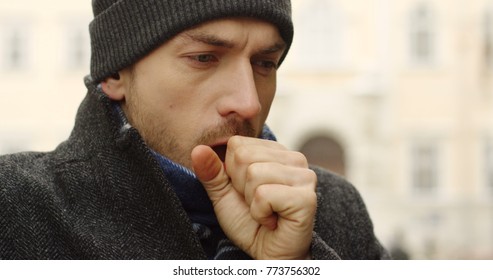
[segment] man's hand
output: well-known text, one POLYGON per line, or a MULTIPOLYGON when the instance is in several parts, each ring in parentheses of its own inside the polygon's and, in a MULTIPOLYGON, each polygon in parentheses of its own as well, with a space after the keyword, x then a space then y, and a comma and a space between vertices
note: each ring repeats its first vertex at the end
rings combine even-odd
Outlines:
POLYGON ((310 247, 316 209, 316 195, 315 190, 317 179, 315 173, 309 169, 306 158, 300 153, 287 150, 277 142, 239 136, 233 136, 228 142, 225 163, 221 161, 215 152, 208 146, 203 145, 195 147, 191 154, 193 168, 197 176, 204 186, 214 206, 215 213, 222 228, 227 236, 239 247, 255 259, 305 259, 310 256, 310 247))

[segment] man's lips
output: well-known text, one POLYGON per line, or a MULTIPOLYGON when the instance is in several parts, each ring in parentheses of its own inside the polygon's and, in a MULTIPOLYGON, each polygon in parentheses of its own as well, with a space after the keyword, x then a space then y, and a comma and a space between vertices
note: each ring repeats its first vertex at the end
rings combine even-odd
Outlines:
POLYGON ((218 156, 222 162, 225 162, 226 152, 227 148, 227 144, 229 140, 230 137, 223 137, 219 139, 218 139, 210 144, 207 145, 213 149, 213 150, 218 156))
POLYGON ((221 144, 212 146, 211 147, 213 150, 219 157, 222 162, 226 162, 225 161, 227 146, 226 144, 221 144))

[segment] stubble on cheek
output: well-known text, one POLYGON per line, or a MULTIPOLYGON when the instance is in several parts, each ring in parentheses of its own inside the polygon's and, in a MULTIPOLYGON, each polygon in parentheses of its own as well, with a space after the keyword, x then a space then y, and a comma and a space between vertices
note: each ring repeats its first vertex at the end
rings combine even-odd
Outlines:
MULTIPOLYGON (((192 136, 189 138, 183 135, 177 135, 168 130, 166 126, 158 126, 154 123, 150 127, 148 126, 143 131, 142 136, 150 148, 158 152, 173 161, 190 169, 192 168, 191 159, 191 153, 194 148, 199 145, 212 145, 219 139, 227 138, 236 135, 240 135, 248 137, 257 137, 257 132, 249 122, 232 119, 228 119, 224 124, 217 125, 210 129, 207 129, 203 132, 198 134, 191 132, 192 136)), ((145 116, 142 120, 146 120, 145 116)))
POLYGON ((212 145, 219 139, 227 138, 236 135, 240 135, 248 137, 257 137, 258 132, 253 127, 250 122, 240 120, 233 118, 226 119, 223 123, 214 126, 201 132, 189 131, 187 135, 192 136, 177 135, 178 132, 173 132, 165 125, 158 126, 156 122, 152 122, 148 116, 139 118, 143 122, 149 120, 152 124, 145 126, 141 133, 148 146, 173 161, 190 169, 192 168, 191 159, 191 153, 194 148, 199 145, 212 145))
MULTIPOLYGON (((166 110, 158 110, 151 108, 141 100, 134 90, 122 105, 131 125, 136 128, 147 145, 153 150, 175 162, 191 169, 191 153, 194 148, 199 145, 212 145, 219 139, 227 138, 235 135, 239 135, 249 137, 258 137, 259 132, 254 127, 251 122, 232 116, 227 118, 223 118, 220 123, 218 123, 209 128, 202 131, 188 131, 184 134, 173 130, 171 124, 167 124, 162 114, 174 114, 166 110)), ((177 130, 187 129, 183 127, 177 130)))
POLYGON ((167 157, 171 160, 188 168, 191 166, 191 160, 188 152, 183 146, 184 143, 179 142, 175 132, 171 131, 163 118, 163 114, 170 114, 170 112, 165 112, 165 110, 157 110, 151 107, 141 100, 136 91, 132 88, 132 93, 128 96, 122 106, 129 121, 132 126, 137 129, 141 137, 149 148, 167 157))

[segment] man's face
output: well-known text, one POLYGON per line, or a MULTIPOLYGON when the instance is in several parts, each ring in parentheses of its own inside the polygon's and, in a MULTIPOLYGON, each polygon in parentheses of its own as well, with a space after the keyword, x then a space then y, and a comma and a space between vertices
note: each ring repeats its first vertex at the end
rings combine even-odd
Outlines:
POLYGON ((276 27, 269 23, 252 19, 237 18, 212 21, 180 33, 131 67, 120 72, 124 93, 122 100, 122 106, 130 122, 140 133, 146 142, 152 149, 191 169, 190 153, 195 146, 202 144, 211 146, 223 158, 227 140, 234 135, 258 137, 267 118, 276 88, 276 68, 285 49, 285 45, 276 27))

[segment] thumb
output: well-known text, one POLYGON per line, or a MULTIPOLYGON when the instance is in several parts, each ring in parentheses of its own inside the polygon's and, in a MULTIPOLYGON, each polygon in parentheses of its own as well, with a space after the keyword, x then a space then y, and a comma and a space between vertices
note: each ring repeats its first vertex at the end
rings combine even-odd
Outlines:
POLYGON ((199 145, 193 149, 191 155, 192 167, 198 179, 204 186, 213 204, 215 204, 231 189, 230 184, 230 179, 225 170, 223 163, 215 152, 209 146, 199 145))

